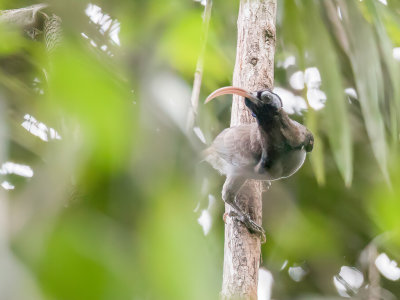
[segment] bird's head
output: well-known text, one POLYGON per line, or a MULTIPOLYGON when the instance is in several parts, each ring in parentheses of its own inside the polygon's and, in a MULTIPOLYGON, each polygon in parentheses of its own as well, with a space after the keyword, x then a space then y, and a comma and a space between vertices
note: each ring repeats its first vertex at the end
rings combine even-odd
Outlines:
POLYGON ((252 93, 240 88, 234 87, 223 87, 215 91, 208 96, 205 102, 206 103, 215 98, 222 95, 229 94, 235 94, 244 97, 245 104, 251 111, 253 116, 259 121, 270 119, 274 116, 280 113, 282 109, 282 101, 278 95, 269 90, 263 90, 252 93))

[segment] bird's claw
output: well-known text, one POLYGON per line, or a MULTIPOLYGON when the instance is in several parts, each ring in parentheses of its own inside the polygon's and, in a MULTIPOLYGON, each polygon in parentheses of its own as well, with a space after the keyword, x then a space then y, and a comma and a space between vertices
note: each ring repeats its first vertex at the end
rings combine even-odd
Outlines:
POLYGON ((260 226, 254 222, 248 214, 239 214, 234 211, 229 212, 229 216, 234 218, 243 223, 250 232, 259 236, 262 244, 266 242, 266 237, 264 229, 260 226))

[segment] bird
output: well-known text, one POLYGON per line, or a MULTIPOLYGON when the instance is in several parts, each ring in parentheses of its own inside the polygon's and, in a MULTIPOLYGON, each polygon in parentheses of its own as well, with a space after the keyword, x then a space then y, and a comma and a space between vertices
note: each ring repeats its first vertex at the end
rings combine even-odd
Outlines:
POLYGON ((303 125, 291 119, 283 109, 282 100, 278 95, 267 89, 251 92, 237 87, 230 86, 216 89, 206 98, 205 104, 217 97, 227 94, 235 94, 243 97, 245 104, 250 111, 256 122, 226 128, 217 136, 208 148, 203 151, 204 160, 220 173, 227 177, 222 189, 222 200, 233 208, 233 216, 243 223, 249 231, 260 236, 262 241, 265 242, 265 232, 262 227, 252 220, 250 216, 239 207, 235 200, 236 196, 246 180, 251 179, 265 181, 273 181, 289 177, 298 171, 305 161, 306 153, 312 151, 314 144, 314 138, 311 132, 303 125))

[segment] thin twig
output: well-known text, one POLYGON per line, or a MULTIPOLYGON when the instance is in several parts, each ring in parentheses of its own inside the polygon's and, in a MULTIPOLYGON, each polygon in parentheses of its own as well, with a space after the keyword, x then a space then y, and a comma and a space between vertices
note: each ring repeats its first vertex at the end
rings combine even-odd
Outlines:
POLYGON ((375 261, 378 255, 378 253, 377 248, 375 244, 371 243, 368 247, 368 277, 369 281, 368 296, 368 300, 377 300, 381 299, 380 294, 380 275, 378 270, 375 264, 375 261))
POLYGON ((203 72, 205 51, 207 42, 209 26, 211 16, 212 0, 207 0, 205 5, 203 19, 202 32, 201 43, 201 47, 199 55, 196 66, 196 70, 194 75, 194 79, 192 92, 191 99, 191 108, 188 115, 187 126, 187 130, 189 131, 193 128, 198 109, 200 90, 202 80, 203 72))

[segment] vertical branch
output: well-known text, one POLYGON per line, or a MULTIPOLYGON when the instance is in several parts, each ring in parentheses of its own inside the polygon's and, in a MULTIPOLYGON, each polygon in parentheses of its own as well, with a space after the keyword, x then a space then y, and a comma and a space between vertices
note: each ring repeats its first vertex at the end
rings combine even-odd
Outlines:
MULTIPOLYGON (((233 79, 233 85, 252 91, 256 91, 273 87, 273 75, 275 43, 276 0, 241 0, 237 24, 238 30, 237 53, 233 79)), ((227 218, 225 229, 223 285, 221 295, 223 299, 257 299, 257 287, 261 248, 260 239, 248 231, 240 222, 227 218)), ((252 219, 261 225, 262 217, 262 189, 261 182, 248 180, 242 188, 236 198, 237 203, 244 211, 249 212, 252 219)), ((231 126, 254 122, 243 101, 237 96, 233 96, 233 100, 231 120, 231 126)), ((225 206, 226 213, 230 212, 230 205, 225 206)))
MULTIPOLYGON (((8 224, 8 202, 6 198, 6 194, 1 186, 0 189, 0 252, 5 251, 8 247, 8 229, 9 231, 8 224)), ((7 109, 6 104, 1 93, 0 96, 0 166, 6 160, 7 156, 8 147, 7 134, 7 129, 5 119, 6 121, 6 113, 7 109)))
POLYGON ((191 99, 191 108, 188 115, 187 126, 188 131, 192 129, 194 125, 196 115, 197 115, 199 99, 200 90, 202 79, 204 63, 204 58, 207 41, 212 5, 212 0, 206 0, 204 11, 203 20, 203 25, 201 41, 201 47, 199 55, 196 66, 196 70, 194 75, 194 79, 192 92, 191 99))
POLYGON ((380 285, 380 276, 379 271, 375 265, 375 261, 378 255, 377 247, 374 243, 370 243, 370 244, 367 249, 368 253, 368 278, 369 282, 368 295, 368 300, 376 300, 381 299, 380 290, 381 290, 380 285))

